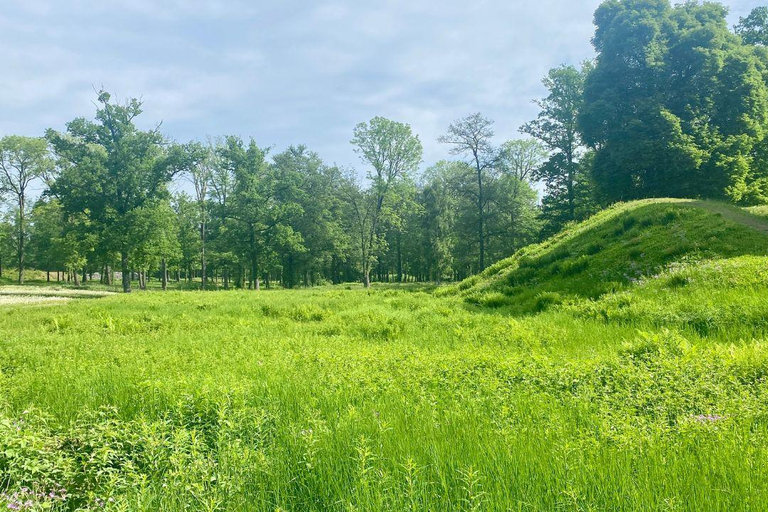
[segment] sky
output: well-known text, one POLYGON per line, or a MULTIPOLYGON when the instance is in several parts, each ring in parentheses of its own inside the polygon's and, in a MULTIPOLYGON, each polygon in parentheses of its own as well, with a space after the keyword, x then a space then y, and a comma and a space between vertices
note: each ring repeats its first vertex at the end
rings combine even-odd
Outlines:
MULTIPOLYGON (((550 68, 563 64, 577 64, 594 55, 590 42, 593 33, 592 16, 600 0, 383 0, 375 1, 141 0, 0 0, 0 40, 2 75, 0 82, 0 134, 42 135, 46 127, 63 130, 67 121, 79 116, 94 117, 95 89, 103 87, 119 99, 142 97, 145 107, 139 123, 149 127, 161 122, 163 133, 180 142, 230 134, 253 139, 277 153, 290 145, 305 144, 329 163, 365 170, 349 142, 355 125, 378 115, 410 124, 423 141, 425 166, 448 157, 448 148, 436 141, 452 120, 478 111, 495 121, 496 143, 519 137, 518 128, 537 114, 533 99, 546 95, 540 81, 550 68)), ((729 0, 731 25, 763 1, 729 0)))

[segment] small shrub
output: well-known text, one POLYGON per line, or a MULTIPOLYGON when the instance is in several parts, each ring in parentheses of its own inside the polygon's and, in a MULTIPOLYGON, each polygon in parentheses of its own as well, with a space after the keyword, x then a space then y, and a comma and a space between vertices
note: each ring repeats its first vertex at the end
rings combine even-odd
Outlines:
POLYGON ((585 252, 588 255, 595 255, 602 251, 604 247, 601 243, 595 242, 586 247, 585 252))
POLYGON ((524 269, 531 268, 536 266, 536 261, 535 259, 528 256, 524 256, 518 259, 518 266, 520 269, 524 269))
POLYGON ((486 295, 481 298, 480 302, 483 306, 491 308, 499 308, 504 306, 508 304, 508 297, 503 293, 499 292, 495 292, 486 295))
POLYGON ((535 269, 528 267, 524 267, 526 268, 521 268, 516 271, 510 273, 507 277, 507 281, 510 285, 517 286, 523 285, 531 282, 538 275, 535 269))
POLYGON ((326 318, 328 312, 313 304, 305 304, 292 308, 289 314, 289 317, 299 322, 308 322, 312 321, 316 322, 321 321, 326 318))
POLYGON ((559 305, 563 303, 563 298, 559 293, 555 292, 542 292, 537 295, 535 299, 534 308, 535 312, 541 312, 545 311, 554 306, 559 305))
POLYGON ((574 260, 566 262, 564 262, 560 265, 561 267, 561 271, 564 276, 572 276, 581 273, 589 267, 590 259, 588 256, 582 256, 574 260))
POLYGON ((680 243, 669 247, 663 252, 663 256, 668 259, 670 259, 687 253, 692 251, 693 247, 689 244, 685 243, 680 243))
POLYGON ((666 286, 670 288, 679 288, 685 286, 689 283, 689 279, 685 276, 681 274, 674 274, 668 278, 666 282, 666 286))
POLYGON ((661 222, 663 225, 667 225, 680 219, 681 215, 680 211, 676 209, 667 209, 661 218, 661 222))
POLYGON ((261 310, 262 314, 266 317, 273 318, 277 318, 282 316, 282 312, 277 308, 273 306, 268 304, 261 305, 261 310))

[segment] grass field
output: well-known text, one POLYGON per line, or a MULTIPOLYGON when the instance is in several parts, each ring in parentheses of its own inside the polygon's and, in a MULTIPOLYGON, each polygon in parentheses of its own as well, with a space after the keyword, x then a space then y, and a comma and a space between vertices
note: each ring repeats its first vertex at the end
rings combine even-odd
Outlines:
POLYGON ((464 284, 432 291, 426 288, 323 289, 261 292, 160 292, 69 300, 63 303, 2 305, 0 311, 0 505, 27 510, 244 510, 625 511, 766 510, 768 487, 768 235, 710 206, 660 201, 620 206, 545 244, 531 248, 464 284))

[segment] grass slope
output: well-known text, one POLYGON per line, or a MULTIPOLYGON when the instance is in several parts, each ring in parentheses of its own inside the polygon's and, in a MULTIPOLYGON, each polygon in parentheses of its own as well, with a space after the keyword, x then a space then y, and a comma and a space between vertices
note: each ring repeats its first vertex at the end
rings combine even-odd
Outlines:
POLYGON ((498 292, 521 267, 537 270, 536 293, 500 309, 470 306, 459 293, 437 296, 412 289, 328 289, 264 292, 148 293, 73 301, 58 305, 0 306, 0 507, 33 510, 248 510, 633 511, 764 510, 768 497, 768 262, 764 252, 766 238, 747 215, 720 205, 661 201, 619 206, 488 271, 483 277, 462 286, 466 296, 498 292), (584 272, 551 272, 551 265, 580 261, 582 250, 601 242, 584 272), (621 268, 609 268, 613 280, 616 293, 584 278, 608 262, 621 268), (553 289, 567 302, 530 314, 535 297, 553 289), (520 265, 521 258, 546 260, 564 246, 570 254, 537 267, 520 265), (638 245, 647 253, 641 261, 622 258, 638 245), (671 243, 692 249, 677 253, 671 243), (560 284, 550 289, 546 275, 560 284))
POLYGON ((504 307, 515 313, 528 313, 541 311, 552 305, 575 299, 597 298, 607 293, 620 291, 643 277, 654 275, 674 262, 696 261, 745 255, 768 255, 768 220, 727 205, 712 202, 668 199, 655 199, 617 205, 541 244, 529 247, 487 269, 484 273, 460 283, 455 289, 443 290, 443 294, 455 293, 457 289, 468 302, 489 307, 504 307))

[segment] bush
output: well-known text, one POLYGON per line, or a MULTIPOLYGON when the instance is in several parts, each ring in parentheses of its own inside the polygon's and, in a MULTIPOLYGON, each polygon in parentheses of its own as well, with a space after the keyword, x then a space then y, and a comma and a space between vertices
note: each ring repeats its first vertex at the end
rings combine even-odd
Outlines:
POLYGON ((559 305, 563 303, 563 298, 559 293, 555 292, 541 292, 536 296, 534 304, 534 310, 537 312, 542 312, 547 310, 554 306, 559 305))

